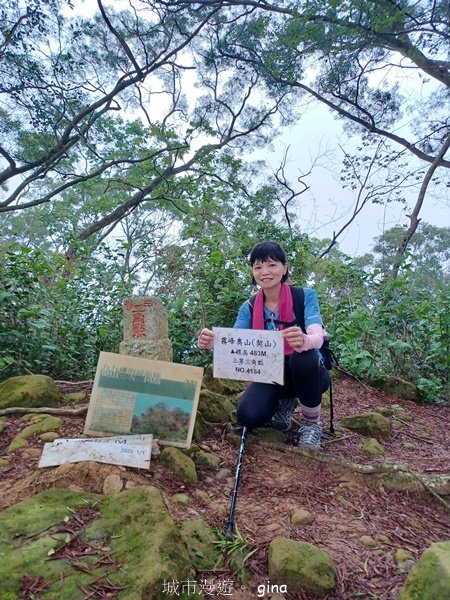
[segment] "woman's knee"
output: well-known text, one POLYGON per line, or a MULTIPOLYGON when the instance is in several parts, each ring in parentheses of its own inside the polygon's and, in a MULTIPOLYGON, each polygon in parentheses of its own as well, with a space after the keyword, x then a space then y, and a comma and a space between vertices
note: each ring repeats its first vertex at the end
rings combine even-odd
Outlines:
POLYGON ((305 352, 295 352, 291 355, 290 364, 290 368, 296 372, 305 376, 318 376, 320 372, 320 358, 316 350, 310 350, 305 352))
POLYGON ((239 402, 237 408, 237 420, 243 425, 249 428, 255 428, 261 426, 271 419, 276 409, 276 399, 260 393, 253 393, 256 391, 249 388, 247 390, 239 402))

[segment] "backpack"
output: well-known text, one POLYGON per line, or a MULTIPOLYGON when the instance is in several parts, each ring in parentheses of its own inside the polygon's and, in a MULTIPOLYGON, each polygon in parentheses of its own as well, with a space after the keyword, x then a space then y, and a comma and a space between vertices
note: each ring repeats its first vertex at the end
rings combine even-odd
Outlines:
MULTIPOLYGON (((293 299, 293 308, 295 315, 295 320, 289 323, 280 321, 275 321, 276 324, 281 324, 286 327, 296 325, 300 327, 305 335, 306 333, 304 310, 304 291, 303 287, 294 286, 290 286, 293 299)), ((323 344, 319 350, 324 365, 327 370, 331 370, 335 364, 339 364, 333 352, 330 347, 328 334, 322 324, 323 332, 323 344)), ((334 416, 332 392, 332 383, 330 378, 330 431, 334 436, 334 427, 333 422, 334 416)), ((256 297, 256 293, 248 301, 250 308, 251 315, 253 315, 253 308, 256 297)))

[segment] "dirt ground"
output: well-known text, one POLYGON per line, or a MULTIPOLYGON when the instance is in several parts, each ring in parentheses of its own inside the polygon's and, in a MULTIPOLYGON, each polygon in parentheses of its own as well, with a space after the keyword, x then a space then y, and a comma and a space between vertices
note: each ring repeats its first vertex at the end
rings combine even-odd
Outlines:
MULTIPOLYGON (((395 600, 407 577, 407 571, 400 572, 394 559, 397 548, 407 550, 417 559, 431 543, 450 539, 450 517, 444 504, 450 502, 449 495, 442 502, 423 487, 422 492, 388 491, 372 476, 362 475, 342 466, 336 466, 290 449, 296 435, 291 432, 286 447, 268 448, 250 436, 246 448, 237 504, 236 521, 240 534, 248 539, 252 553, 246 565, 251 574, 251 581, 243 587, 227 566, 212 572, 199 573, 198 578, 233 582, 221 593, 216 591, 215 598, 241 600, 260 597, 271 598, 267 559, 268 546, 273 538, 281 536, 313 543, 330 553, 336 568, 337 588, 326 600, 349 600, 353 598, 395 600), (306 526, 291 525, 291 513, 298 507, 313 513, 314 523, 306 526), (359 540, 364 534, 375 539, 375 547, 369 548, 359 540)), ((395 412, 393 433, 384 443, 384 457, 369 458, 362 450, 359 436, 348 431, 337 437, 325 436, 321 454, 344 459, 360 465, 374 465, 384 462, 405 463, 418 474, 450 474, 450 407, 419 405, 375 390, 347 377, 334 383, 335 424, 345 416, 359 414, 377 407, 400 406, 402 410, 395 412)), ((149 472, 101 465, 105 474, 120 469, 123 476, 139 484, 148 483, 161 489, 175 519, 186 519, 201 515, 212 526, 222 529, 226 526, 231 497, 233 480, 218 481, 211 470, 198 467, 199 481, 196 485, 183 483, 153 458, 149 472), (175 492, 187 492, 194 501, 188 508, 173 503, 172 497, 175 492), (209 503, 195 494, 199 489, 208 492, 209 503)), ((52 467, 36 478, 35 473, 43 443, 37 436, 29 440, 25 447, 16 451, 9 466, 1 470, 0 510, 47 487, 67 485, 67 481, 52 467)), ((236 436, 229 435, 229 426, 211 426, 201 444, 202 449, 212 452, 222 459, 221 467, 234 472, 237 455, 236 436)), ((20 416, 9 416, 0 439, 0 454, 25 424, 20 416)), ((65 425, 58 430, 62 437, 81 437, 85 416, 64 417, 65 425)), ((98 491, 82 466, 71 475, 71 484, 90 491, 98 491)), ((62 393, 89 389, 89 384, 78 386, 60 383, 62 393)), ((311 595, 286 593, 284 597, 290 600, 315 600, 311 595)), ((324 426, 328 426, 328 408, 323 408, 324 426)))

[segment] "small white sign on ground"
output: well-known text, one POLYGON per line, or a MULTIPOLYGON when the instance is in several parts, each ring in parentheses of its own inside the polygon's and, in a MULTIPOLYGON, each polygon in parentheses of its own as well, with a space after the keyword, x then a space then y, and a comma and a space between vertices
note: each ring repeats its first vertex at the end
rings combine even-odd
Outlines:
POLYGON ((45 444, 38 466, 39 468, 90 460, 105 463, 148 469, 150 465, 151 453, 153 438, 152 434, 144 435, 119 436, 99 438, 75 439, 61 438, 45 444))
POLYGON ((213 373, 214 377, 265 383, 277 383, 282 385, 284 381, 284 342, 281 332, 260 330, 227 328, 213 328, 214 336, 214 346, 213 373))

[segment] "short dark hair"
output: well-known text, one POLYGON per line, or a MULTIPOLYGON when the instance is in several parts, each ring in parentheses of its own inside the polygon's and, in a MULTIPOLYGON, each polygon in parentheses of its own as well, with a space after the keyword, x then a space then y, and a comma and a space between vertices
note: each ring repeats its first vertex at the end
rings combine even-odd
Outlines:
MULTIPOLYGON (((287 265, 287 257, 286 253, 280 244, 274 241, 265 241, 257 244, 252 249, 249 260, 250 264, 252 267, 257 260, 264 262, 271 260, 280 261, 283 265, 287 265)), ((283 276, 280 282, 284 283, 289 278, 288 271, 283 276)), ((253 285, 256 283, 253 277, 252 278, 253 285)))

